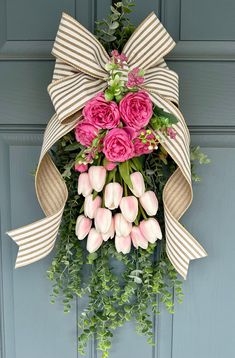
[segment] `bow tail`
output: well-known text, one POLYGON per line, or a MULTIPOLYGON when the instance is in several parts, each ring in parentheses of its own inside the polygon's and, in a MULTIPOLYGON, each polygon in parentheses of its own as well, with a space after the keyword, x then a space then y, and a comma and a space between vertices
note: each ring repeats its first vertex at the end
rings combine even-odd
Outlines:
POLYGON ((169 113, 171 113, 178 118, 178 123, 174 127, 177 134, 174 140, 164 137, 160 132, 159 134, 161 143, 164 148, 173 159, 178 167, 166 184, 163 193, 163 197, 166 237, 166 250, 169 259, 179 274, 185 279, 187 275, 190 260, 201 258, 207 256, 206 252, 203 248, 182 225, 179 220, 190 205, 192 201, 193 193, 192 195, 191 173, 190 154, 189 150, 190 138, 187 126, 181 113, 169 100, 156 93, 151 92, 150 95, 154 103, 169 113))
POLYGON ((52 160, 48 152, 55 142, 73 129, 79 118, 78 114, 68 125, 61 124, 58 120, 58 116, 54 115, 49 122, 44 135, 44 139, 43 143, 35 180, 36 191, 38 199, 46 217, 41 220, 35 222, 7 233, 16 243, 19 247, 19 249, 15 266, 16 268, 30 264, 43 258, 51 252, 54 246, 62 218, 64 208, 68 194, 66 185, 61 175, 52 160))

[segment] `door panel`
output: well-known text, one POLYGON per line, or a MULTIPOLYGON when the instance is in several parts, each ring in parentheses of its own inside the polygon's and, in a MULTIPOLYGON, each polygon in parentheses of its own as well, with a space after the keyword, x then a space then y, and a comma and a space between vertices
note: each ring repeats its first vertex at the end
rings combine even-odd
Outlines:
POLYGON ((191 209, 184 219, 187 224, 205 246, 209 254, 207 259, 192 263, 187 281, 184 286, 186 296, 184 304, 177 308, 173 323, 173 358, 209 358, 234 357, 234 341, 235 319, 232 309, 235 299, 235 290, 231 280, 235 273, 235 267, 234 263, 235 249, 234 235, 231 224, 234 220, 235 204, 235 192, 229 189, 235 181, 235 168, 234 164, 235 152, 235 141, 231 147, 227 147, 226 137, 221 136, 219 145, 214 146, 210 141, 210 148, 203 148, 212 160, 212 165, 200 174, 203 176, 203 183, 194 187, 195 198, 191 209))
MULTIPOLYGON (((235 197, 230 189, 235 178, 234 142, 235 126, 234 120, 235 106, 234 100, 235 86, 235 39, 233 15, 235 8, 234 1, 190 0, 136 0, 136 11, 132 18, 136 25, 150 12, 154 10, 178 43, 176 48, 168 57, 168 64, 180 75, 180 105, 191 131, 193 143, 200 144, 213 161, 208 167, 199 169, 203 178, 202 183, 194 185, 195 195, 193 205, 184 217, 183 222, 204 246, 210 257, 191 263, 188 279, 184 284, 185 298, 183 305, 177 305, 174 318, 163 309, 160 317, 153 317, 156 347, 149 347, 143 338, 136 335, 133 321, 115 333, 111 358, 131 358, 225 358, 234 356, 233 339, 235 316, 232 310, 235 294, 233 279, 235 272, 233 261, 235 250, 232 227, 235 197)), ((45 275, 53 255, 28 267, 14 270, 17 247, 5 234, 8 229, 26 224, 42 217, 34 189, 34 178, 30 173, 35 169, 39 154, 43 130, 54 111, 46 89, 51 80, 54 63, 50 53, 62 11, 74 16, 90 30, 94 30, 94 21, 107 15, 110 0, 53 0, 49 2, 32 0, 0 0, 0 200, 1 260, 0 285, 1 289, 0 302, 1 321, 0 358, 7 358, 78 358, 77 347, 77 318, 87 300, 75 302, 71 313, 64 316, 61 301, 52 306, 49 302, 51 286, 45 275)), ((95 350, 96 345, 94 340, 88 347, 87 358, 101 357, 95 350)))

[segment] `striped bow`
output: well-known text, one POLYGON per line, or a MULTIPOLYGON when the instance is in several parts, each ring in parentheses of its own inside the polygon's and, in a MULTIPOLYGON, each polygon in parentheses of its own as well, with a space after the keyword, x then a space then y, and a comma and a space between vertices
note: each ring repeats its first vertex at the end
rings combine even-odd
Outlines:
MULTIPOLYGON (((87 102, 99 92, 104 90, 107 86, 107 73, 104 66, 110 61, 109 56, 101 44, 90 32, 74 19, 67 14, 63 14, 52 52, 56 59, 53 81, 48 88, 56 113, 51 119, 45 131, 43 143, 35 180, 36 192, 41 207, 45 214, 45 218, 41 220, 8 233, 19 246, 16 267, 24 266, 39 260, 48 255, 54 247, 68 194, 66 186, 64 181, 48 153, 50 149, 58 140, 75 127, 81 116, 81 110, 87 102)), ((151 13, 140 25, 130 38, 123 49, 123 53, 128 57, 128 68, 139 67, 145 71, 145 79, 144 86, 153 101, 156 105, 173 114, 178 118, 178 123, 173 127, 177 133, 175 141, 164 137, 159 132, 160 142, 176 163, 178 167, 165 186, 163 194, 166 234, 166 248, 168 257, 178 272, 186 279, 187 272, 190 260, 206 256, 206 252, 201 246, 179 222, 180 218, 189 206, 192 200, 191 172, 189 148, 190 138, 188 129, 183 117, 177 107, 178 101, 178 77, 173 71, 169 70, 163 58, 176 45, 154 13, 151 13)))

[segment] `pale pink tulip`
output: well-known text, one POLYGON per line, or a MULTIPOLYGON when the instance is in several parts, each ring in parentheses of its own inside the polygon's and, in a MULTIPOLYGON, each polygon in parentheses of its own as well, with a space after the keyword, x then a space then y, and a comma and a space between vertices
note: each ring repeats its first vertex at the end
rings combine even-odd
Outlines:
POLYGON ((132 229, 131 233, 131 237, 133 245, 138 249, 140 246, 143 249, 147 249, 148 245, 148 241, 146 239, 142 234, 139 228, 140 227, 134 226, 132 229))
POLYGON ((118 208, 119 205, 122 197, 123 191, 123 190, 122 186, 118 183, 114 182, 116 183, 110 183, 106 185, 105 190, 105 197, 104 195, 105 201, 105 206, 111 210, 118 208))
POLYGON ((92 228, 89 233, 87 240, 87 247, 86 245, 87 250, 89 253, 93 253, 93 252, 97 251, 102 244, 103 240, 101 234, 97 232, 94 228, 92 228))
POLYGON ((126 220, 122 214, 121 213, 117 213, 114 217, 115 229, 117 236, 128 236, 130 233, 132 228, 132 224, 126 220))
POLYGON ((122 198, 120 204, 120 208, 122 213, 126 220, 130 222, 134 222, 138 214, 138 201, 136 197, 134 196, 128 196, 122 198))
POLYGON ((145 185, 144 181, 143 176, 140 172, 135 172, 131 174, 130 177, 132 184, 133 188, 129 188, 136 197, 140 197, 144 194, 145 190, 145 185))
POLYGON ((110 210, 105 208, 98 208, 95 215, 95 227, 97 231, 103 234, 107 233, 111 225, 112 221, 112 214, 110 210))
POLYGON ((85 197, 91 194, 92 192, 92 187, 89 178, 88 173, 84 173, 86 172, 82 173, 81 173, 78 178, 78 194, 81 195, 81 194, 85 197))
POLYGON ((140 198, 140 202, 142 206, 146 212, 149 216, 155 216, 158 210, 158 200, 154 192, 152 191, 146 191, 140 198))
POLYGON ((142 234, 148 241, 148 242, 153 243, 158 239, 162 240, 162 234, 160 226, 157 220, 153 218, 149 218, 149 219, 141 221, 139 225, 140 230, 142 234))
POLYGON ((96 196, 94 200, 93 197, 93 195, 89 194, 85 199, 84 204, 84 212, 85 216, 90 217, 88 218, 93 219, 95 216, 96 212, 99 207, 101 207, 102 200, 100 196, 96 196))
POLYGON ((108 229, 107 233, 103 234, 102 235, 103 240, 106 241, 109 239, 112 239, 113 238, 115 234, 114 223, 114 218, 112 218, 111 224, 109 230, 108 229))
POLYGON ((83 240, 88 234, 90 230, 92 225, 92 221, 88 218, 87 218, 83 215, 79 215, 76 222, 76 234, 79 240, 83 240))
POLYGON ((130 252, 131 248, 131 239, 129 235, 125 237, 123 236, 117 236, 116 234, 115 239, 115 246, 118 253, 123 252, 121 253, 126 254, 130 252))
POLYGON ((88 172, 91 185, 94 190, 98 192, 102 191, 103 188, 105 184, 106 176, 106 169, 102 166, 91 166, 88 172))

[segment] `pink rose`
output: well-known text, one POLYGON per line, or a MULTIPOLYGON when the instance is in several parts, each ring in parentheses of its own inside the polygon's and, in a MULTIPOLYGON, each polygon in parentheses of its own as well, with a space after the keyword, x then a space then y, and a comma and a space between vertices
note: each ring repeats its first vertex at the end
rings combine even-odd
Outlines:
POLYGON ((111 101, 106 101, 103 93, 99 93, 99 94, 89 101, 86 105, 83 110, 83 115, 86 121, 98 128, 107 129, 111 129, 118 126, 120 122, 120 115, 119 111, 118 106, 115 102, 111 101))
POLYGON ((128 126, 138 130, 146 126, 151 118, 153 113, 151 100, 149 96, 146 92, 142 90, 134 93, 129 93, 120 101, 119 108, 123 122, 128 126))
POLYGON ((87 171, 88 169, 88 165, 86 164, 76 164, 75 167, 75 171, 81 172, 82 173, 87 171))
POLYGON ((79 122, 75 128, 75 135, 77 142, 79 142, 83 145, 87 147, 91 146, 92 143, 95 138, 97 137, 98 133, 98 129, 89 123, 88 123, 84 120, 83 120, 79 122))
POLYGON ((124 129, 122 128, 116 128, 109 131, 109 133, 105 136, 104 141, 104 145, 103 152, 108 160, 112 162, 123 162, 133 157, 134 152, 134 148, 133 143, 132 143, 130 134, 124 129))

